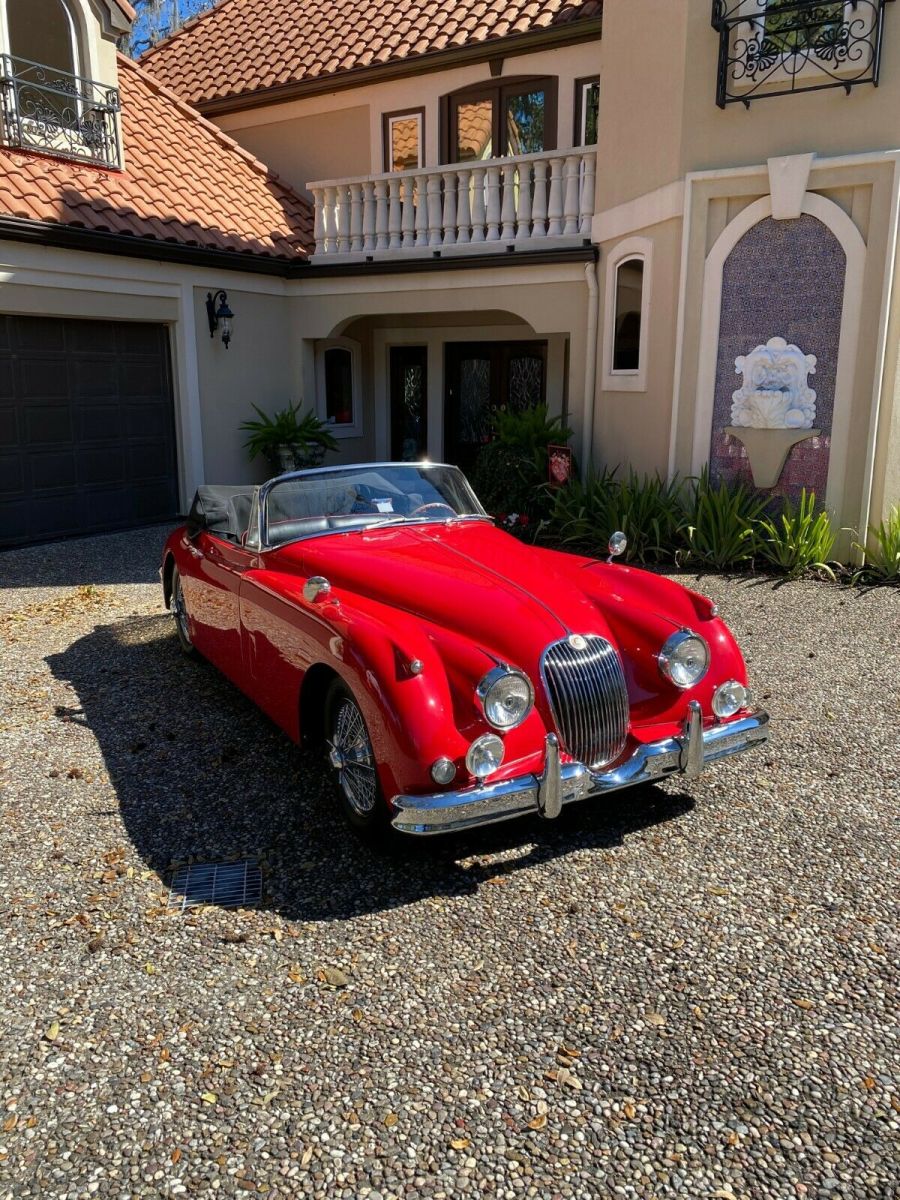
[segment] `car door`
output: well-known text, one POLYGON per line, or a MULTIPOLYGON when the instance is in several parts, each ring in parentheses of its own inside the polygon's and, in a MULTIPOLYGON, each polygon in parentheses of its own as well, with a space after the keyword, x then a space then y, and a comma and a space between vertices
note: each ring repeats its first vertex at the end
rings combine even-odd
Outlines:
POLYGON ((244 688, 267 714, 294 739, 298 737, 300 684, 311 663, 322 660, 324 647, 332 632, 315 603, 304 599, 302 591, 305 578, 279 562, 276 551, 261 554, 255 566, 244 575, 240 584, 240 614, 243 636, 245 679, 244 688))
POLYGON ((243 690, 246 686, 246 672, 240 613, 240 579, 256 560, 256 553, 234 543, 205 532, 198 539, 199 559, 189 587, 185 580, 186 598, 193 625, 193 638, 197 649, 243 690))

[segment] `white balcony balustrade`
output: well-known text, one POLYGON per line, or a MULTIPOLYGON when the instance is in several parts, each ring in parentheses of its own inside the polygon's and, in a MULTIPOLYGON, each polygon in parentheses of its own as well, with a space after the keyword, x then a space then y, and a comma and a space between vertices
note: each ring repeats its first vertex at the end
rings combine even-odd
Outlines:
POLYGON ((455 254, 495 253, 511 246, 518 250, 537 250, 554 245, 578 245, 589 238, 594 210, 596 147, 579 147, 569 151, 558 151, 308 184, 315 203, 315 257, 329 260, 455 254))

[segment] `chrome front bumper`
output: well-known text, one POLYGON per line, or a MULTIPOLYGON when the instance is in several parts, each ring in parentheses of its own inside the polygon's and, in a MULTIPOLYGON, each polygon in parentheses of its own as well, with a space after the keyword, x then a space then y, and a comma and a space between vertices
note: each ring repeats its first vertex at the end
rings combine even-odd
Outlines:
POLYGON ((654 782, 676 772, 695 778, 707 764, 744 751, 767 740, 769 716, 762 710, 737 720, 703 729, 700 706, 692 702, 680 736, 638 746, 632 756, 611 770, 596 772, 579 763, 561 764, 557 737, 551 733, 546 736, 545 766, 541 775, 530 774, 513 779, 457 791, 418 796, 398 796, 393 799, 393 827, 406 834, 425 835, 456 831, 535 813, 550 818, 558 816, 564 804, 639 784, 654 782))

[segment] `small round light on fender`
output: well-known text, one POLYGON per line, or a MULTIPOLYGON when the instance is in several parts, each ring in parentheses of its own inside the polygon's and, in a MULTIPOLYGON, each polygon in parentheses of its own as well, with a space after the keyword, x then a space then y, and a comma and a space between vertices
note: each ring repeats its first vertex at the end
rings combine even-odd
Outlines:
POLYGON ((431 775, 434 782, 440 785, 446 785, 452 782, 456 775, 456 767, 452 760, 446 757, 440 757, 433 764, 431 768, 431 775))
POLYGON ((504 755, 504 745, 502 739, 494 734, 484 734, 471 743, 466 756, 466 766, 470 773, 480 780, 484 779, 495 771, 501 766, 504 755))
POLYGON ((712 702, 713 711, 717 717, 722 718, 731 717, 743 708, 747 707, 749 700, 749 693, 743 685, 736 681, 730 680, 723 684, 715 691, 712 702))

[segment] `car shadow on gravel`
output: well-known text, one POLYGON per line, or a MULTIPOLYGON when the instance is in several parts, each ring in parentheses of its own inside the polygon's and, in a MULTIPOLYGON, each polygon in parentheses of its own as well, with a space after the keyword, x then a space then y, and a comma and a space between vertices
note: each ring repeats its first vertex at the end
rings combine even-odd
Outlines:
MULTIPOLYGON (((581 850, 608 850, 622 844, 626 836, 684 815, 694 804, 688 796, 654 787, 636 788, 598 804, 574 805, 553 822, 523 819, 454 836, 423 840, 400 838, 383 850, 366 847, 342 822, 320 755, 298 749, 260 711, 209 664, 181 656, 168 615, 134 617, 97 628, 47 660, 54 675, 73 686, 80 705, 56 709, 57 720, 81 724, 95 736, 128 834, 142 860, 168 884, 174 864, 192 857, 206 862, 254 856, 264 864, 265 905, 289 920, 333 920, 401 906, 428 896, 472 893, 487 879, 581 850)), ((109 803, 98 795, 94 814, 102 816, 109 803)))

